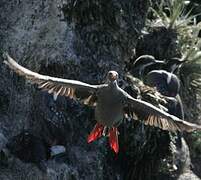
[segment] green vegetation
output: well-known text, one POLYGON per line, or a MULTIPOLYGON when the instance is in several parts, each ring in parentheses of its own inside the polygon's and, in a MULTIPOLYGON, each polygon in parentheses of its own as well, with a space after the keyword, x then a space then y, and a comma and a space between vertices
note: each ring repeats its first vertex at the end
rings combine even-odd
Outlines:
MULTIPOLYGON (((177 42, 178 48, 181 54, 181 57, 177 57, 184 61, 185 61, 180 69, 178 73, 182 83, 182 89, 181 94, 183 102, 184 100, 185 115, 187 119, 192 120, 192 122, 196 122, 200 123, 200 116, 201 108, 200 104, 201 96, 201 27, 200 16, 201 12, 200 9, 201 5, 201 1, 170 0, 167 1, 163 0, 159 1, 159 3, 152 3, 152 7, 151 7, 149 12, 150 18, 147 23, 149 27, 153 28, 158 27, 162 27, 168 30, 173 31, 177 34, 177 42)), ((189 144, 192 158, 201 158, 201 132, 195 132, 187 136, 187 140, 189 144)), ((162 167, 163 170, 166 166, 162 167)))
POLYGON ((156 5, 156 8, 149 8, 155 17, 152 23, 155 26, 163 26, 176 32, 178 37, 178 43, 180 50, 182 54, 181 60, 184 60, 185 62, 180 72, 180 76, 184 78, 185 76, 184 86, 189 89, 199 93, 201 96, 201 52, 200 50, 201 46, 201 42, 200 37, 198 37, 199 33, 201 29, 201 23, 197 23, 197 17, 201 14, 193 14, 193 8, 187 11, 187 5, 191 2, 183 0, 176 0, 166 1, 162 0, 159 4, 156 5))

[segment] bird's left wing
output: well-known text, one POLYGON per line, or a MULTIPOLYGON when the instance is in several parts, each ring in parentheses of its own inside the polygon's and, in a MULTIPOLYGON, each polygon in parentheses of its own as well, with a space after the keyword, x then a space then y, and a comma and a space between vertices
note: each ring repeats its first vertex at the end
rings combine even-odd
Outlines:
POLYGON ((175 116, 169 114, 147 102, 141 100, 135 99, 128 94, 126 92, 125 95, 127 97, 126 108, 129 109, 131 115, 133 114, 138 117, 137 118, 138 120, 142 120, 142 122, 146 125, 148 125, 158 127, 161 129, 170 131, 174 132, 179 131, 184 131, 191 132, 195 130, 201 130, 201 126, 199 125, 194 124, 180 119, 175 116))
POLYGON ((20 65, 13 59, 7 54, 5 54, 6 58, 7 59, 3 62, 6 64, 13 70, 18 74, 25 77, 26 79, 30 81, 30 83, 37 84, 39 89, 45 90, 49 93, 54 95, 54 99, 56 99, 58 95, 65 96, 72 98, 74 98, 78 97, 78 99, 82 98, 84 99, 84 103, 90 105, 95 105, 96 97, 95 98, 95 93, 100 85, 91 85, 80 81, 65 79, 59 78, 43 75, 40 74, 32 71, 20 65))

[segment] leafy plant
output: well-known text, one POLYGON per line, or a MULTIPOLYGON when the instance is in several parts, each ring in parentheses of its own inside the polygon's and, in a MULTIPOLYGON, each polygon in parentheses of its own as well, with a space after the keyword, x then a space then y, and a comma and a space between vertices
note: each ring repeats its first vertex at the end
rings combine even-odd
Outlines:
POLYGON ((173 30, 177 33, 178 39, 178 43, 182 55, 181 60, 186 61, 180 70, 180 77, 186 80, 183 80, 185 88, 189 89, 193 89, 201 95, 201 50, 200 52, 201 46, 201 41, 198 36, 201 29, 201 23, 196 23, 196 17, 201 14, 192 14, 193 7, 187 12, 186 7, 190 1, 180 0, 168 0, 170 1, 161 0, 156 6, 156 8, 150 8, 150 10, 155 16, 154 22, 154 26, 162 26, 173 30))
POLYGON ((178 33, 179 43, 181 47, 181 50, 183 53, 186 49, 183 47, 188 47, 196 41, 194 38, 196 35, 196 40, 200 28, 196 25, 196 17, 200 14, 193 15, 191 14, 192 10, 193 9, 188 10, 187 12, 186 7, 188 1, 180 0, 171 0, 167 1, 161 0, 159 5, 158 3, 155 8, 150 7, 150 10, 156 17, 153 23, 156 26, 161 26, 161 25, 167 28, 168 29, 172 29, 176 31, 178 33))
POLYGON ((188 88, 193 89, 201 96, 201 49, 201 40, 198 36, 198 34, 201 28, 201 24, 200 23, 191 28, 191 36, 189 36, 189 43, 183 43, 181 46, 182 54, 182 60, 186 61, 186 62, 182 67, 180 73, 181 77, 185 78, 186 80, 182 82, 184 82, 188 88))
POLYGON ((198 15, 192 16, 190 16, 192 9, 190 10, 186 13, 186 9, 185 9, 187 2, 188 1, 180 0, 171 0, 167 1, 161 0, 160 3, 157 3, 155 8, 150 7, 150 10, 156 17, 155 25, 160 24, 170 29, 175 29, 180 30, 178 29, 183 28, 187 25, 192 22, 192 20, 198 15))

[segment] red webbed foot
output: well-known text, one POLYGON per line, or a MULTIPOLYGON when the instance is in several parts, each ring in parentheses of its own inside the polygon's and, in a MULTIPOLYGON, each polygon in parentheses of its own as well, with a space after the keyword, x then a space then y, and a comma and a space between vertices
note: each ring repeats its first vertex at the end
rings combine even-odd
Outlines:
POLYGON ((109 140, 110 146, 115 153, 117 154, 119 151, 118 136, 118 131, 116 127, 114 127, 110 129, 109 134, 109 140))
POLYGON ((92 131, 89 135, 87 141, 89 143, 93 142, 94 141, 100 137, 101 137, 104 129, 104 126, 98 123, 97 123, 92 131))

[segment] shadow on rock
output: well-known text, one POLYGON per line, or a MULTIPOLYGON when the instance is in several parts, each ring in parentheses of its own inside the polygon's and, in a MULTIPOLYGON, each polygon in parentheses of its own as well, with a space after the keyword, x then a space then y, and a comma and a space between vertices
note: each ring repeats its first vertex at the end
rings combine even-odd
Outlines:
POLYGON ((17 157, 22 161, 27 163, 29 162, 33 163, 37 165, 39 169, 45 172, 47 171, 46 160, 48 160, 50 157, 50 146, 43 141, 43 140, 38 137, 34 135, 30 132, 26 130, 24 130, 19 134, 11 138, 6 145, 10 152, 12 154, 17 157))

